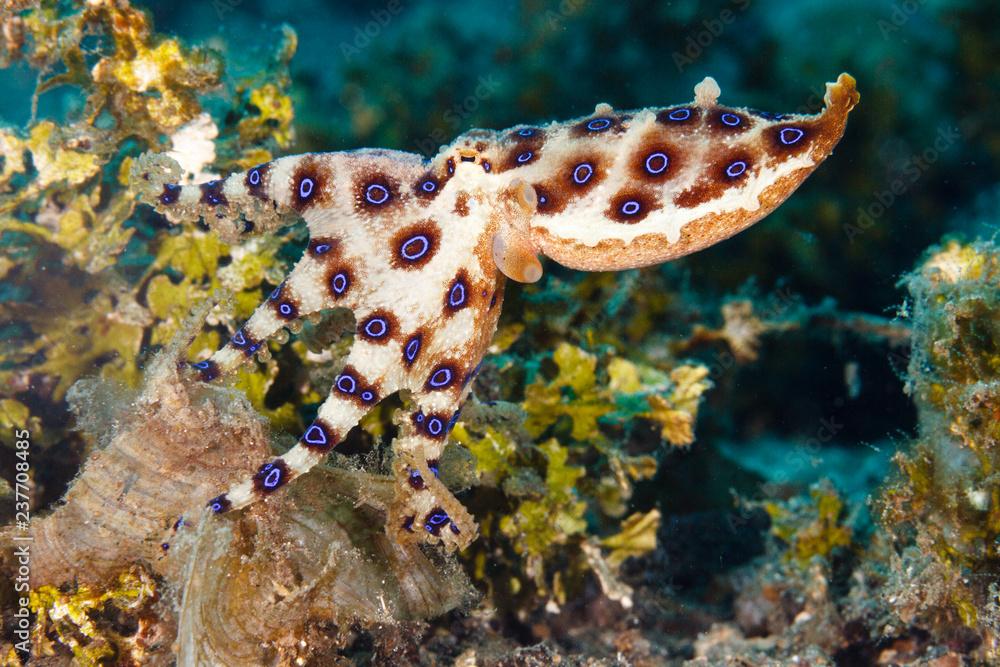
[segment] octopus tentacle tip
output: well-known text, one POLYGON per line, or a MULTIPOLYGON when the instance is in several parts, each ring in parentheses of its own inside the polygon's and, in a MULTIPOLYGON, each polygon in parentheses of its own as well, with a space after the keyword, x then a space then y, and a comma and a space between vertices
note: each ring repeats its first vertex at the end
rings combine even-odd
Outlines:
POLYGON ((841 107, 848 111, 857 105, 860 100, 860 94, 857 90, 856 85, 856 81, 853 76, 845 72, 840 74, 836 82, 828 82, 826 85, 826 92, 824 98, 824 103, 828 108, 841 107))
POLYGON ((695 99, 695 104, 701 107, 710 107, 715 106, 721 94, 721 89, 714 77, 706 76, 703 80, 696 85, 694 89, 695 99))

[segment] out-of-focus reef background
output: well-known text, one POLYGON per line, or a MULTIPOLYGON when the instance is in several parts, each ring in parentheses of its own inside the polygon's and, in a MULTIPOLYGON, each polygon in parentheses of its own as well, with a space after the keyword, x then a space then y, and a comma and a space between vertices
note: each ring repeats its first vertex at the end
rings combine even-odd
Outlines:
POLYGON ((1000 188, 1000 6, 987 0, 627 2, 504 0, 499 2, 202 0, 187 2, 11 0, 0 13, 0 486, 0 518, 13 523, 18 471, 30 467, 32 520, 37 528, 30 596, 31 655, 16 648, 17 561, 3 560, 4 664, 550 665, 967 664, 1000 661, 1000 247, 996 243, 1000 188), (510 287, 496 342, 441 462, 441 478, 475 514, 483 535, 457 557, 390 544, 379 529, 387 500, 394 403, 385 405, 350 434, 346 452, 278 498, 230 519, 184 527, 185 501, 244 475, 271 449, 288 446, 312 417, 351 341, 349 320, 336 313, 307 323, 222 389, 191 388, 176 377, 176 363, 214 350, 279 282, 306 242, 303 225, 233 245, 201 226, 174 226, 136 202, 127 185, 131 164, 144 150, 167 151, 201 180, 296 152, 381 147, 431 154, 461 131, 584 116, 600 101, 626 109, 683 102, 706 74, 720 81, 723 103, 778 112, 818 110, 825 83, 844 70, 856 77, 862 98, 834 155, 769 219, 730 241, 668 265, 614 274, 578 274, 549 263, 540 284, 510 287), (27 429, 31 448, 18 448, 15 430, 27 429))

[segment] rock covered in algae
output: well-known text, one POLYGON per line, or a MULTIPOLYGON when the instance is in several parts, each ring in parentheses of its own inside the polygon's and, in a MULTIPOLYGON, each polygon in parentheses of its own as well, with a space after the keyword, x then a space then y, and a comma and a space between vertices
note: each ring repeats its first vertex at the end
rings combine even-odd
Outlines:
POLYGON ((962 244, 954 241, 930 250, 922 265, 905 280, 912 297, 908 312, 913 321, 913 349, 909 364, 907 388, 918 406, 920 432, 909 453, 896 456, 901 476, 884 491, 880 500, 882 522, 892 534, 899 552, 887 595, 893 599, 900 621, 928 627, 937 637, 980 643, 990 660, 999 658, 995 647, 1000 630, 996 582, 1000 572, 1000 496, 996 474, 1000 464, 1000 247, 990 241, 962 244))
MULTIPOLYGON (((171 554, 164 546, 177 520, 187 512, 201 508, 222 487, 248 474, 271 452, 264 423, 243 398, 227 391, 191 390, 179 380, 173 354, 164 354, 149 368, 143 392, 117 411, 109 430, 101 435, 107 444, 92 454, 61 503, 52 513, 33 522, 35 545, 31 584, 58 584, 70 581, 99 582, 131 563, 147 563, 160 572, 171 564, 171 554)), ((115 410, 92 403, 88 406, 87 382, 75 391, 79 410, 115 410)))
POLYGON ((121 623, 105 623, 103 609, 116 600, 123 571, 149 572, 150 600, 159 601, 152 619, 149 605, 114 612, 132 618, 127 625, 155 628, 157 636, 176 631, 177 664, 221 665, 282 664, 330 652, 346 627, 424 620, 459 606, 473 597, 466 578, 453 561, 431 559, 417 547, 391 544, 384 532, 385 507, 392 495, 392 480, 367 473, 317 469, 289 490, 234 516, 218 517, 204 511, 206 501, 227 485, 250 473, 272 452, 265 423, 240 393, 181 382, 176 364, 183 334, 151 364, 139 396, 96 390, 97 381, 77 383, 71 393, 78 413, 78 426, 91 432, 99 443, 59 507, 33 523, 32 580, 34 611, 53 622, 38 625, 37 657, 68 649, 80 660, 144 655, 151 660, 153 653, 138 637, 120 632, 121 623))
POLYGON ((295 484, 275 504, 232 521, 205 521, 196 535, 181 540, 177 547, 189 553, 180 606, 177 664, 247 665, 254 664, 298 664, 336 648, 337 633, 333 629, 354 623, 388 625, 437 616, 470 599, 472 593, 464 574, 452 563, 436 562, 417 547, 395 544, 386 537, 381 510, 374 506, 392 498, 392 480, 340 470, 318 469, 295 484), (373 504, 357 504, 359 496, 373 504))

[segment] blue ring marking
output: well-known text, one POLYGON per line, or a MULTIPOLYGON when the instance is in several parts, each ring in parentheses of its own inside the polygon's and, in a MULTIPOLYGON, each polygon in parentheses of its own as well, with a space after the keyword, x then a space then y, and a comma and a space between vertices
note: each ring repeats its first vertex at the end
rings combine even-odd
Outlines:
POLYGON ((432 179, 428 178, 423 181, 419 186, 421 190, 427 193, 432 193, 436 191, 438 187, 436 182, 432 179))
POLYGON ((460 529, 456 526, 454 522, 452 522, 449 526, 450 530, 456 535, 460 533, 460 529))
POLYGON ((414 521, 414 517, 410 516, 405 519, 403 523, 402 528, 412 533, 413 532, 412 525, 414 521))
POLYGON ((725 171, 726 175, 731 178, 736 178, 744 174, 747 169, 747 163, 739 159, 728 166, 725 171))
POLYGON ((275 300, 279 298, 281 294, 282 289, 282 285, 279 284, 270 294, 269 297, 270 300, 275 300))
POLYGON ((306 430, 302 437, 303 440, 308 444, 318 446, 324 446, 328 444, 328 438, 325 429, 319 425, 314 423, 306 430))
POLYGON ((376 317, 367 322, 364 328, 366 334, 373 338, 380 338, 386 335, 388 331, 388 324, 385 319, 376 317), (381 327, 376 331, 372 330, 373 325, 381 327))
POLYGON ((685 121, 691 118, 692 112, 690 108, 684 108, 671 111, 667 116, 668 119, 674 121, 685 121))
POLYGON ((404 242, 400 248, 400 253, 405 260, 410 261, 416 261, 422 258, 430 249, 430 242, 427 236, 421 234, 413 237, 404 242), (419 242, 423 244, 421 248, 418 252, 413 252, 408 249, 411 243, 419 242))
POLYGON ((422 477, 419 471, 415 469, 411 469, 409 475, 408 481, 411 486, 416 489, 420 489, 424 488, 424 482, 422 477))
POLYGON ((574 169, 572 176, 574 182, 580 185, 587 183, 592 178, 594 171, 593 166, 585 162, 577 165, 574 169), (581 177, 579 172, 583 169, 586 173, 581 177))
POLYGON ((543 205, 548 203, 548 197, 545 195, 539 195, 538 197, 538 201, 539 205, 543 205))
POLYGON ((586 129, 593 132, 601 132, 606 130, 611 127, 612 121, 608 118, 597 118, 590 121, 586 124, 586 129))
POLYGON ((228 510, 231 504, 224 494, 209 500, 207 505, 213 513, 217 514, 222 513, 228 510))
POLYGON ((308 177, 304 177, 299 185, 299 196, 303 199, 307 199, 311 197, 314 191, 314 180, 308 177))
POLYGON ((481 164, 485 172, 489 173, 491 170, 491 163, 487 160, 483 160, 481 164))
POLYGON ((740 125, 742 121, 740 117, 736 115, 731 113, 725 112, 720 115, 720 121, 724 124, 731 127, 736 127, 740 125))
POLYGON ((425 519, 425 530, 434 534, 435 534, 445 525, 450 522, 450 518, 445 511, 439 508, 435 508, 425 519))
POLYGON ((375 397, 373 392, 367 390, 361 393, 361 398, 363 401, 368 402, 372 401, 375 397))
POLYGON ((239 347, 244 347, 247 343, 243 330, 238 330, 231 338, 231 343, 239 347))
POLYGON ((456 282, 452 287, 449 293, 448 300, 449 305, 456 308, 464 304, 466 300, 466 292, 464 284, 460 282, 456 282))
POLYGON ((282 302, 278 307, 280 313, 285 316, 289 316, 293 315, 295 311, 293 307, 290 303, 286 302, 282 302))
POLYGON ((191 365, 195 368, 203 370, 210 368, 210 361, 202 361, 200 362, 194 363, 191 365))
POLYGON ((250 172, 248 176, 248 181, 250 185, 255 187, 260 184, 260 174, 258 169, 254 167, 250 172))
POLYGON ((223 199, 222 194, 216 189, 224 182, 220 179, 216 179, 204 184, 202 187, 203 195, 211 205, 217 205, 221 204, 223 199))
POLYGON ((535 135, 536 130, 532 128, 523 128, 517 132, 518 135, 524 137, 530 137, 535 135))
POLYGON ((174 204, 178 199, 182 189, 181 185, 170 183, 164 184, 164 191, 160 196, 161 203, 166 204, 174 204))
POLYGON ((389 200, 390 196, 389 190, 385 186, 375 183, 367 186, 365 192, 365 199, 370 203, 374 205, 380 205, 384 204, 389 200))
POLYGON ((444 367, 438 369, 433 373, 427 383, 432 387, 437 388, 442 388, 447 386, 452 382, 453 374, 449 368, 444 367))
POLYGON ((404 350, 404 355, 407 361, 411 363, 414 361, 421 348, 421 340, 419 336, 416 336, 408 341, 404 350))
POLYGON ((280 485, 282 478, 282 472, 280 468, 274 466, 274 464, 268 464, 268 467, 264 470, 271 469, 264 478, 262 483, 265 488, 270 489, 276 488, 280 485))
POLYGON ((637 214, 641 211, 641 205, 638 201, 634 200, 628 200, 622 204, 620 210, 622 214, 629 216, 633 216, 637 214))
POLYGON ((441 419, 437 417, 430 417, 427 422, 426 427, 428 433, 433 436, 438 436, 444 431, 444 425, 441 419))
POLYGON ((799 141, 804 137, 805 133, 801 128, 785 127, 779 133, 779 139, 781 143, 788 146, 793 145, 799 141), (795 136, 790 139, 786 138, 786 132, 795 136))
POLYGON ((321 255, 326 253, 331 249, 331 245, 326 243, 315 245, 314 250, 315 254, 321 255))
POLYGON ((651 154, 646 158, 644 166, 647 172, 652 175, 658 175, 664 172, 669 165, 669 158, 664 152, 656 152, 651 154), (662 164, 657 168, 651 166, 651 162, 656 158, 662 160, 662 164))
POLYGON ((349 281, 347 276, 344 272, 339 272, 331 279, 331 286, 333 290, 337 295, 341 295, 345 292, 349 285, 349 281))
POLYGON ((357 388, 357 381, 350 375, 341 374, 337 378, 335 383, 338 390, 346 394, 353 394, 357 388))
POLYGON ((755 113, 759 116, 766 119, 770 120, 779 121, 785 118, 785 114, 765 111, 756 111, 755 113))
POLYGON ((519 163, 523 164, 531 160, 534 154, 530 151, 525 151, 517 156, 516 161, 519 163))
POLYGON ((424 420, 424 416, 422 412, 418 412, 415 417, 417 423, 422 423, 424 420))

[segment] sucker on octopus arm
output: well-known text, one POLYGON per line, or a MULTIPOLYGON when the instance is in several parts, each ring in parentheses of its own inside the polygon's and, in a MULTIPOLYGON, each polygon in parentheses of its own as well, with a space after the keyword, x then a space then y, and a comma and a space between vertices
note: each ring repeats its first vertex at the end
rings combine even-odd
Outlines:
POLYGON ((357 317, 357 334, 345 365, 317 416, 291 451, 262 465, 256 475, 215 498, 209 505, 216 513, 239 508, 275 491, 317 464, 383 398, 402 389, 411 391, 416 407, 393 444, 397 490, 387 529, 402 541, 425 540, 462 548, 476 537, 475 521, 437 478, 437 460, 497 326, 506 278, 531 283, 542 276, 541 254, 571 268, 593 271, 630 269, 666 261, 706 248, 741 231, 769 214, 832 152, 859 97, 852 77, 844 73, 826 89, 825 108, 817 115, 775 114, 717 105, 720 89, 711 77, 697 84, 692 104, 618 112, 603 103, 587 118, 500 131, 470 130, 428 161, 412 153, 374 149, 290 156, 202 185, 175 185, 180 169, 156 155, 142 157, 132 172, 141 196, 174 221, 202 218, 229 239, 266 232, 302 217, 311 237, 303 258, 238 332, 210 359, 192 364, 203 381, 211 381, 251 358, 267 340, 300 318, 334 307, 349 307, 357 317))

